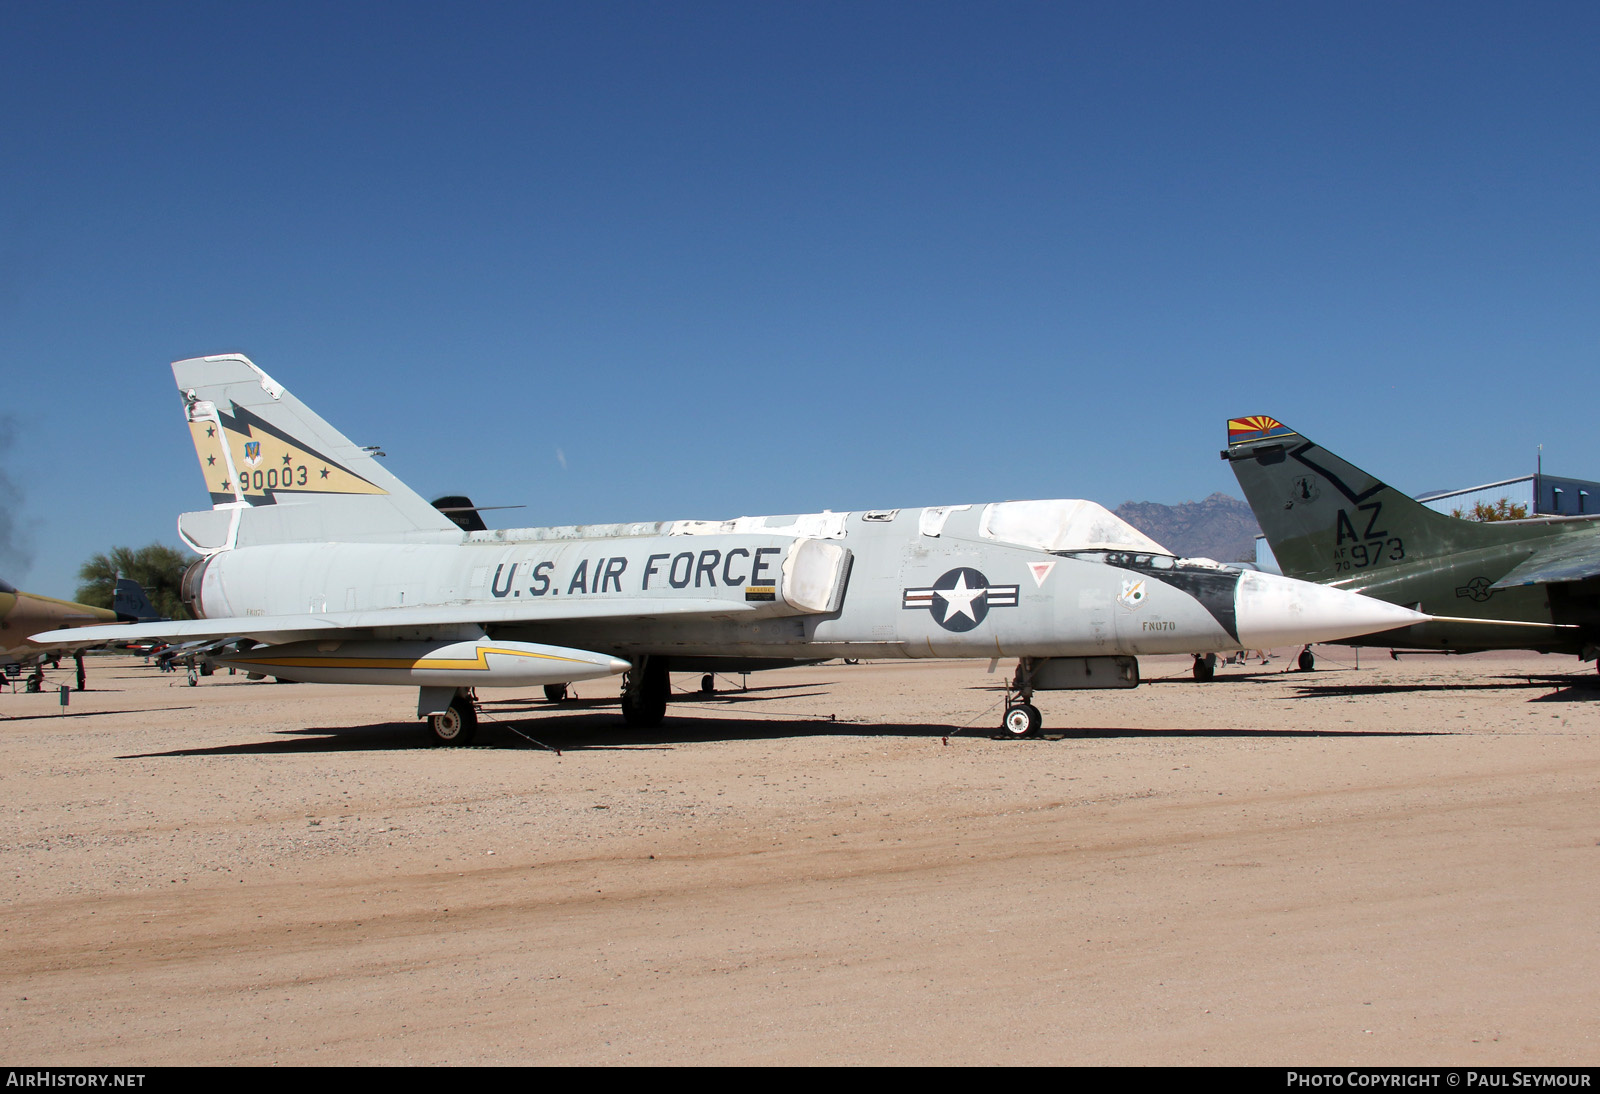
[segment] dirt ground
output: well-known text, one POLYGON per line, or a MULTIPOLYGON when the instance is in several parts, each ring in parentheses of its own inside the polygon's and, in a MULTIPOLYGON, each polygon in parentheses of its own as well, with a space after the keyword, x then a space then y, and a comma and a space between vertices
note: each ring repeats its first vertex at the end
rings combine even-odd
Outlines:
POLYGON ((564 706, 484 692, 486 727, 471 749, 428 748, 408 690, 262 682, 219 674, 192 688, 129 657, 90 659, 90 687, 61 714, 57 695, 0 694, 0 1038, 9 1064, 1095 1064, 1595 1064, 1600 1003, 1600 694, 1591 665, 1528 654, 1404 658, 1326 646, 1314 674, 1287 672, 1288 656, 1192 683, 1186 658, 1146 658, 1137 691, 1041 694, 1046 740, 997 740, 1001 678, 981 662, 836 664, 720 680, 716 697, 677 694, 661 730, 624 730, 611 681, 583 684, 564 706), (561 751, 542 751, 515 734, 512 724, 561 751))

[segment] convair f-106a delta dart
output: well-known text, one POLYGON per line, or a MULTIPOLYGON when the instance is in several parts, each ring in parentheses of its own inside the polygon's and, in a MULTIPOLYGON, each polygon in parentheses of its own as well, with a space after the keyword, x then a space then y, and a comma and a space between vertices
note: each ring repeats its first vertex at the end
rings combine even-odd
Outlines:
MULTIPOLYGON (((417 686, 419 711, 440 743, 465 744, 476 729, 474 688, 547 686, 621 674, 623 718, 633 727, 659 724, 669 691, 668 671, 736 671, 837 658, 1018 658, 1003 717, 1004 731, 1022 737, 1040 729, 1035 691, 1137 686, 1137 655, 1302 645, 1403 626, 1425 618, 1405 608, 1319 585, 1177 557, 1094 502, 1075 500, 1024 501, 736 519, 494 530, 422 499, 242 355, 178 360, 172 368, 213 507, 179 517, 180 536, 203 557, 189 568, 182 588, 196 620, 96 628, 95 642, 154 637, 201 642, 212 662, 289 680, 417 686)), ((34 638, 51 645, 82 641, 79 631, 54 631, 34 638)))

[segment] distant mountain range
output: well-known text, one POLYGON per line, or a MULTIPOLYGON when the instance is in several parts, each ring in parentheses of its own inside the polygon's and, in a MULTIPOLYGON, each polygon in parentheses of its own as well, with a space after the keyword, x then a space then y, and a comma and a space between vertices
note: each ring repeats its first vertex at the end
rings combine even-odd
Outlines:
POLYGON ((1254 541, 1260 530, 1249 506, 1243 501, 1218 492, 1200 501, 1166 505, 1150 502, 1126 502, 1114 510, 1117 516, 1181 557, 1202 557, 1225 563, 1254 560, 1254 541))

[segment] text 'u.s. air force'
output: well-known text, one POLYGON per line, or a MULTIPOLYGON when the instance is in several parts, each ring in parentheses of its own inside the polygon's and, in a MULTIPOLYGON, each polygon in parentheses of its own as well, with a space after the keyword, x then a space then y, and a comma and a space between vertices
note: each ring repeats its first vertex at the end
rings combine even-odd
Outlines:
POLYGON ((574 595, 731 587, 771 589, 778 579, 777 559, 784 549, 777 547, 734 548, 725 551, 713 548, 675 553, 654 553, 641 560, 618 556, 579 560, 568 572, 559 572, 556 560, 504 562, 496 567, 489 587, 493 598, 529 596, 574 595))

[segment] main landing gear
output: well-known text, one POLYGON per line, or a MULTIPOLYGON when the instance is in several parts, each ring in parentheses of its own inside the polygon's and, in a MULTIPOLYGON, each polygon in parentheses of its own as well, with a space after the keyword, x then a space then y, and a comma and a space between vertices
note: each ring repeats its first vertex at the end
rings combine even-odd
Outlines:
POLYGON ((470 689, 458 689, 446 710, 429 715, 428 724, 434 744, 450 746, 468 746, 475 737, 478 725, 474 702, 470 689))
POLYGON ((1020 658, 1015 675, 1007 689, 1006 709, 1001 728, 1005 735, 1015 738, 1023 738, 1036 735, 1042 727, 1042 714, 1031 702, 1033 694, 1032 677, 1033 663, 1031 658, 1020 658))
POLYGON ((666 658, 658 656, 646 656, 636 668, 625 674, 621 706, 625 724, 631 728, 653 728, 660 725, 664 717, 670 683, 666 658))
POLYGON ((1201 682, 1210 681, 1214 677, 1218 661, 1216 653, 1194 655, 1193 672, 1194 681, 1201 682))
POLYGON ((1298 656, 1297 661, 1298 670, 1302 672, 1309 672, 1314 671, 1315 665, 1315 658, 1312 652, 1310 645, 1306 645, 1302 650, 1298 656))

